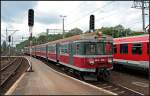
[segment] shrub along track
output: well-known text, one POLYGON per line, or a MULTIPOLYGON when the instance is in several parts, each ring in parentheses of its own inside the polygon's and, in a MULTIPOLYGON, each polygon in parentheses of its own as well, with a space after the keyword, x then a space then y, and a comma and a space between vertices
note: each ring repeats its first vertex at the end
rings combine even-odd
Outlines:
POLYGON ((1 81, 0 86, 0 94, 2 95, 6 94, 4 93, 7 92, 7 91, 13 84, 22 74, 23 73, 26 71, 29 66, 28 63, 27 59, 26 59, 23 57, 1 57, 1 61, 7 58, 8 60, 10 59, 12 60, 8 62, 4 64, 3 63, 3 67, 1 67, 0 74, 1 72, 1 76, 0 81, 1 81))

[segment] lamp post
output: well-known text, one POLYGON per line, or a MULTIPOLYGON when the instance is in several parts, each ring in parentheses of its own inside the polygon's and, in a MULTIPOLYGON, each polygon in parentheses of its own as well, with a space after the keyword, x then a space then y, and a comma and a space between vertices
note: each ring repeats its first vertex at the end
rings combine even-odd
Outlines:
POLYGON ((63 26, 63 39, 64 37, 64 32, 65 34, 64 25, 64 18, 67 16, 61 15, 59 16, 62 18, 63 26))

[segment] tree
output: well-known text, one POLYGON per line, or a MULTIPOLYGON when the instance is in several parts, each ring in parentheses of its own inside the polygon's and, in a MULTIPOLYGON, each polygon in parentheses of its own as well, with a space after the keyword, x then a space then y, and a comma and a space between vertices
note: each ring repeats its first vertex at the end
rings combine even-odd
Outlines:
POLYGON ((102 27, 101 30, 103 34, 109 35, 115 38, 120 37, 128 36, 128 35, 132 33, 132 30, 128 28, 129 29, 125 29, 122 25, 116 25, 118 26, 110 27, 102 27))
POLYGON ((82 34, 83 31, 81 29, 77 28, 74 28, 69 31, 70 32, 65 33, 65 37, 68 37, 76 35, 82 34))
POLYGON ((39 43, 40 44, 45 43, 47 40, 47 36, 43 35, 42 35, 40 36, 39 36, 37 40, 39 43))

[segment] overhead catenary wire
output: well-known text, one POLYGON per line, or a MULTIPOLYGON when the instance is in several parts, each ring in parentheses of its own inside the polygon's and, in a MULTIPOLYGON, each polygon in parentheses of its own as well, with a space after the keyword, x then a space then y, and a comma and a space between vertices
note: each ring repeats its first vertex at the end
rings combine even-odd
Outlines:
POLYGON ((101 7, 91 11, 91 12, 86 13, 84 16, 79 18, 72 22, 68 24, 65 25, 68 25, 73 24, 84 18, 97 11, 103 11, 98 9, 101 9, 115 2, 116 1, 111 1, 105 4, 105 5, 101 7))

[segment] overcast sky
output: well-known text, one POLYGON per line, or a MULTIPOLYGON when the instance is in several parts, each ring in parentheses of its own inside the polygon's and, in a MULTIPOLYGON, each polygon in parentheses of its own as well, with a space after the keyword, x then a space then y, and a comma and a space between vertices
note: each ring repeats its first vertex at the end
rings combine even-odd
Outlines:
MULTIPOLYGON (((89 16, 92 14, 96 15, 95 16, 95 27, 97 28, 101 28, 102 26, 106 27, 115 26, 119 24, 123 25, 126 28, 130 28, 133 30, 138 31, 142 31, 142 23, 141 10, 139 9, 131 8, 133 4, 133 1, 1 1, 1 36, 2 41, 5 40, 6 33, 5 31, 7 26, 8 30, 16 29, 20 30, 13 35, 14 37, 15 44, 19 43, 21 40, 22 36, 27 37, 29 36, 28 19, 28 9, 29 9, 33 8, 35 12, 35 20, 33 31, 33 35, 36 36, 41 32, 45 32, 47 28, 52 29, 62 29, 62 18, 60 18, 60 15, 64 15, 68 17, 65 18, 65 29, 68 30, 77 27, 84 31, 88 30, 89 28, 89 16)), ((147 26, 149 20, 148 15, 147 15, 145 19, 147 26)), ((13 32, 9 30, 8 35, 12 33, 13 32)), ((148 13, 148 11, 145 12, 148 13)))

